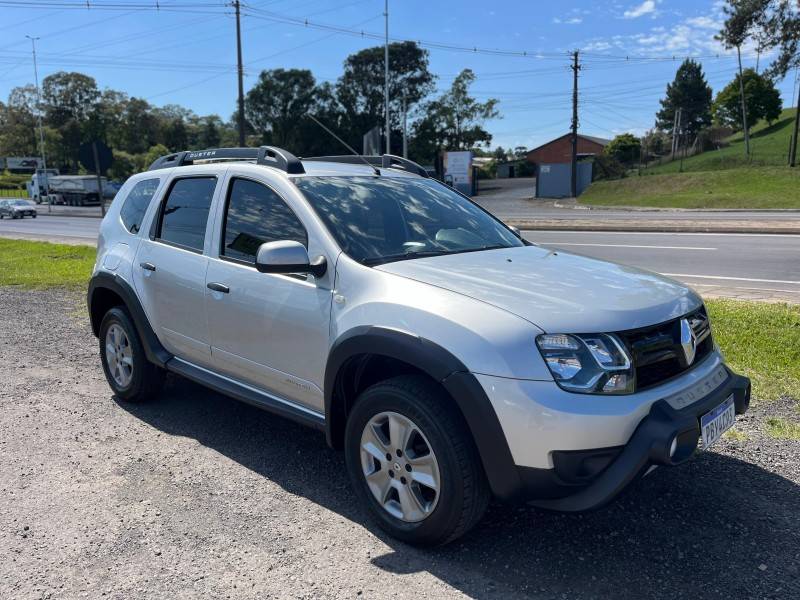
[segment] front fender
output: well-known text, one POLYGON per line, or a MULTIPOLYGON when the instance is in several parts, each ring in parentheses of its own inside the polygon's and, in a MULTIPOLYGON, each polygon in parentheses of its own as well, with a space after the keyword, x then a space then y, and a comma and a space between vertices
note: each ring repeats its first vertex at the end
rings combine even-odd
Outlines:
POLYGON ((348 412, 344 398, 337 397, 338 379, 348 360, 366 354, 391 358, 412 366, 441 384, 456 404, 464 418, 476 445, 493 493, 502 499, 511 499, 520 487, 519 476, 495 410, 479 382, 453 354, 430 340, 396 329, 374 326, 359 326, 348 331, 338 338, 332 347, 326 367, 324 382, 326 429, 326 438, 332 447, 340 447, 348 412))

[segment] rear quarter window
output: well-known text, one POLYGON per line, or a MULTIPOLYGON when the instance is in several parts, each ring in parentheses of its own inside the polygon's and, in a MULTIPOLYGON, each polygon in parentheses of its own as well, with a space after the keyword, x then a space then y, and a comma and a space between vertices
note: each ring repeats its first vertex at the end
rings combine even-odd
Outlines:
POLYGON ((124 200, 120 212, 120 218, 126 228, 131 234, 135 234, 139 232, 146 211, 158 187, 160 181, 157 177, 153 179, 148 179, 137 182, 124 200))

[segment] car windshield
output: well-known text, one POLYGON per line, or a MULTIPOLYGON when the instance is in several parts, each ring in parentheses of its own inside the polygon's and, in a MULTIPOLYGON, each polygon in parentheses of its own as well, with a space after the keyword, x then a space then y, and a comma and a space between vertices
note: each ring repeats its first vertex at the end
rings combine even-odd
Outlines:
POLYGON ((23 200, 18 200, 12 202, 13 205, 18 206, 28 207, 32 204, 23 200))
POLYGON ((304 177, 293 180, 344 250, 351 258, 369 265, 421 257, 491 249, 524 246, 523 242, 510 230, 473 203, 435 180, 404 177, 304 177))

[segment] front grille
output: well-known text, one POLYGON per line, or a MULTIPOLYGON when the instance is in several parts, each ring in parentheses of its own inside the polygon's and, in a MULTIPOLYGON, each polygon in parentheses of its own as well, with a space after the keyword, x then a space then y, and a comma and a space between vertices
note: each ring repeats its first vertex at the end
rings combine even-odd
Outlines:
POLYGON ((637 391, 660 384, 687 370, 699 362, 712 351, 713 345, 708 317, 703 306, 684 317, 653 326, 618 333, 630 352, 635 370, 637 391), (697 344, 694 359, 688 364, 681 343, 681 318, 686 318, 695 333, 697 344))

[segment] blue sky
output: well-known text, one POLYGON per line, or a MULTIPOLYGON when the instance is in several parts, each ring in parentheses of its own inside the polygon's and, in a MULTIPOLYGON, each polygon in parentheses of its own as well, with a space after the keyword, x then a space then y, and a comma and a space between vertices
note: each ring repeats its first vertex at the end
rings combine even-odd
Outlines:
MULTIPOLYGON (((497 97, 502 117, 487 124, 496 145, 533 147, 568 131, 570 115, 571 75, 567 53, 577 48, 584 53, 580 78, 581 133, 609 137, 628 130, 638 134, 652 126, 657 105, 683 56, 699 56, 715 94, 734 76, 736 65, 735 54, 727 53, 713 38, 723 21, 719 0, 637 0, 487 3, 471 0, 450 1, 390 0, 390 36, 461 47, 511 51, 507 54, 478 53, 430 47, 430 68, 438 77, 437 88, 446 88, 461 68, 473 68, 478 78, 472 89, 479 99, 497 97)), ((12 6, 0 0, 0 98, 5 100, 12 87, 34 81, 29 42, 24 35, 38 36, 39 78, 60 70, 76 70, 95 76, 99 86, 117 89, 159 105, 176 102, 201 114, 216 113, 227 119, 234 110, 236 96, 234 18, 221 0, 160 0, 156 11, 156 0, 90 0, 90 8, 12 6)), ((252 0, 245 5, 242 30, 247 91, 262 68, 310 68, 319 80, 336 80, 347 54, 380 42, 279 19, 300 17, 314 23, 373 33, 383 33, 383 0, 252 0)), ((791 103, 794 76, 779 83, 786 107, 791 103)), ((744 57, 745 66, 755 66, 756 54, 748 47, 744 57)), ((770 60, 762 55, 761 66, 770 60)))

